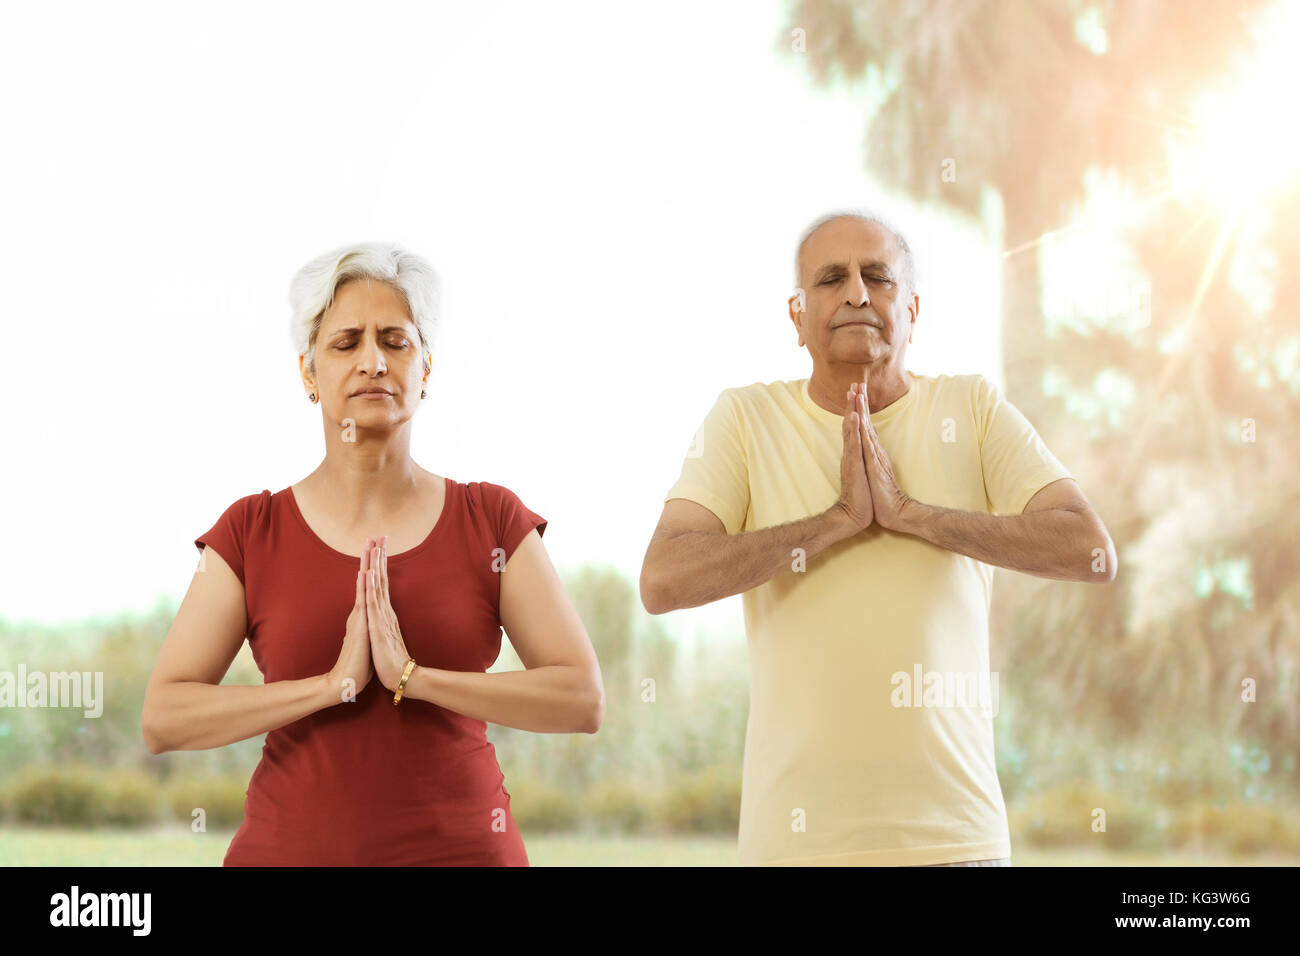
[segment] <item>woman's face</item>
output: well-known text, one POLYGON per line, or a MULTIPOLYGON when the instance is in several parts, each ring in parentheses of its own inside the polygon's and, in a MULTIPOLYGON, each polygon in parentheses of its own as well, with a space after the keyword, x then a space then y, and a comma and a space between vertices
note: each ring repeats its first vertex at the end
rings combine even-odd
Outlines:
POLYGON ((304 382, 318 394, 324 415, 336 423, 351 418, 358 427, 391 428, 410 420, 419 402, 426 371, 418 332, 400 295, 386 283, 363 278, 348 280, 337 288, 333 301, 322 318, 316 340, 314 377, 304 373, 304 382))

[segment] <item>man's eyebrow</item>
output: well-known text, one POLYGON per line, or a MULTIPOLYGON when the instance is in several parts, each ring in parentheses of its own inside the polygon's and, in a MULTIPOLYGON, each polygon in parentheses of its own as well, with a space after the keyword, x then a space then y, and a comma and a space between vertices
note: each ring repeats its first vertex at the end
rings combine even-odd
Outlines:
MULTIPOLYGON (((837 270, 843 271, 847 270, 847 263, 838 262, 825 265, 819 269, 815 275, 819 278, 832 271, 837 270)), ((863 263, 862 267, 864 270, 871 269, 882 270, 889 274, 893 274, 889 264, 878 260, 863 263)))

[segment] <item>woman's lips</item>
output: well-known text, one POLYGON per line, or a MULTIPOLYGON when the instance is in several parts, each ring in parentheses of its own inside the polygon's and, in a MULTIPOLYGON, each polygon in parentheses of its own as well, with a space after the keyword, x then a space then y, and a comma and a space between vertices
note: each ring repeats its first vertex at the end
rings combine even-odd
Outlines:
POLYGON ((361 392, 352 397, 364 399, 369 399, 373 400, 391 398, 392 396, 386 392, 361 392))

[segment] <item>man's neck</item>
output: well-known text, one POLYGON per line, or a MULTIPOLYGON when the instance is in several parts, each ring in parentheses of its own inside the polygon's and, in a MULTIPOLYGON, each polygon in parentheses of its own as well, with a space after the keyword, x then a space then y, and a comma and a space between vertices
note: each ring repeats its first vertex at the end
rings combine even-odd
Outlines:
POLYGON ((869 412, 873 414, 892 404, 906 394, 910 386, 908 375, 902 367, 882 368, 837 365, 829 369, 814 367, 808 388, 810 398, 819 406, 840 415, 844 414, 848 391, 853 384, 866 381, 869 412))

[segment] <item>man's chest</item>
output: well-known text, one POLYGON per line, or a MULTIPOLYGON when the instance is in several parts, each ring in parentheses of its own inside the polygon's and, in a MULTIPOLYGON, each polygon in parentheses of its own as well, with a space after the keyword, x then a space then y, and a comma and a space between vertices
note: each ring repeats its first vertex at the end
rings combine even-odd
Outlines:
MULTIPOLYGON (((840 497, 843 439, 840 429, 825 428, 809 432, 752 433, 747 453, 749 460, 750 505, 743 530, 751 530, 802 519, 823 512, 840 497)), ((902 491, 923 503, 941 507, 983 512, 988 509, 979 444, 972 430, 954 415, 930 415, 923 419, 895 423, 877 433, 902 491)))

